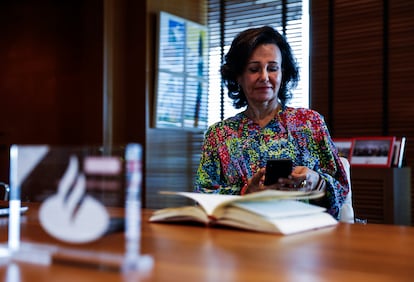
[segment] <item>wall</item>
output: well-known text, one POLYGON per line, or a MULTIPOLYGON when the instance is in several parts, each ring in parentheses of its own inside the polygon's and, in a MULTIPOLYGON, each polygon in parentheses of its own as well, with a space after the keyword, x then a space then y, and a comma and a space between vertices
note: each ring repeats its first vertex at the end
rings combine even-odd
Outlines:
POLYGON ((113 145, 120 145, 129 142, 138 142, 145 145, 147 114, 146 47, 144 43, 146 36, 146 1, 125 0, 55 1, 43 1, 23 0, 21 1, 0 1, 0 32, 2 36, 0 47, 0 84, 1 106, 0 131, 0 181, 8 182, 9 174, 9 149, 11 144, 98 145, 103 143, 103 126, 111 119, 111 124, 104 129, 112 132, 108 137, 113 145), (111 95, 111 101, 104 101, 107 97, 111 95))
POLYGON ((89 1, 68 1, 55 4, 51 1, 40 5, 35 1, 0 1, 0 33, 2 37, 0 47, 0 101, 1 106, 0 131, 0 181, 8 181, 9 148, 11 144, 95 144, 101 142, 102 130, 102 6, 99 0, 89 1))

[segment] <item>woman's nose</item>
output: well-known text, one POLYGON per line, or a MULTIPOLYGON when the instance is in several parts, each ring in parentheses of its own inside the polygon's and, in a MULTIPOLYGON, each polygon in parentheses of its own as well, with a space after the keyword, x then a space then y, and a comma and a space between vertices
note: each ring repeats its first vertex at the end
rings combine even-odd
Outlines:
POLYGON ((267 82, 269 77, 268 74, 269 73, 265 70, 264 69, 261 73, 260 78, 261 81, 267 82))

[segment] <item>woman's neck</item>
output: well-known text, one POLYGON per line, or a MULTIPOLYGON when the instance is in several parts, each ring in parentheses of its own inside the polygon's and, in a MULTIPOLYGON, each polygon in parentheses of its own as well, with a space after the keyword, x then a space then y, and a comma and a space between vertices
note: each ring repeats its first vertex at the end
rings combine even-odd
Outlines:
POLYGON ((280 108, 280 104, 276 104, 275 106, 269 107, 270 106, 264 107, 257 107, 249 105, 245 111, 245 114, 252 120, 260 126, 263 127, 267 125, 274 117, 280 108))

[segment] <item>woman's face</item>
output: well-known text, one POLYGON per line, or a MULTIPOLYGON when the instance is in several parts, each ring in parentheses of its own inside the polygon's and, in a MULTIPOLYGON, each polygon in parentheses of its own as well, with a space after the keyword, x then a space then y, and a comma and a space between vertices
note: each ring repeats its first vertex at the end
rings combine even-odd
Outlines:
POLYGON ((280 50, 275 44, 263 44, 258 46, 253 52, 250 59, 248 61, 245 69, 242 75, 238 78, 238 82, 244 91, 249 104, 266 103, 275 101, 277 104, 277 94, 279 90, 282 79, 282 72, 281 68, 282 62, 282 58, 280 50))

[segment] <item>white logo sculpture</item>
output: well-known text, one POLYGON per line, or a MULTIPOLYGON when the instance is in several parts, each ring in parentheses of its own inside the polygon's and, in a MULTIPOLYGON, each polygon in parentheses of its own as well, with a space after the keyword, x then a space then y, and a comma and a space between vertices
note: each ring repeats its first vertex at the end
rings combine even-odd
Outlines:
POLYGON ((44 229, 52 236, 60 240, 71 243, 86 243, 100 238, 108 229, 110 219, 107 210, 99 201, 88 195, 85 195, 86 187, 85 175, 78 172, 78 160, 74 155, 70 159, 68 167, 59 183, 57 194, 49 197, 42 204, 39 211, 40 222, 44 229))

